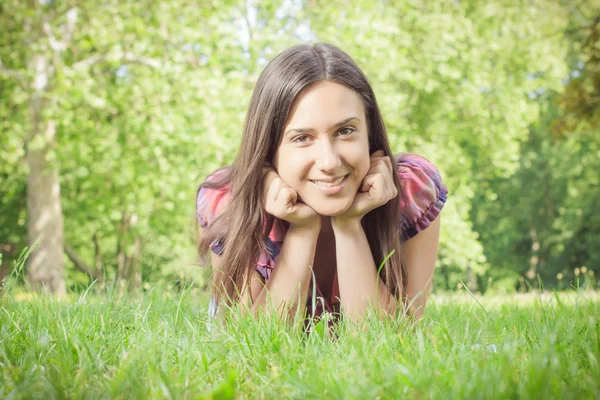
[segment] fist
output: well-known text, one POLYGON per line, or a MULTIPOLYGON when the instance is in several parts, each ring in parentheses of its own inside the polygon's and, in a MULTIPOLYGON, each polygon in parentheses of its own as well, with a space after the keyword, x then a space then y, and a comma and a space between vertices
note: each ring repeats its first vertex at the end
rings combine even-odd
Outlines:
POLYGON ((273 167, 266 164, 263 168, 263 205, 266 212, 295 226, 307 226, 320 222, 320 217, 312 208, 298 200, 298 193, 282 180, 273 167))
POLYGON ((354 219, 359 220, 370 211, 387 203, 398 195, 398 190, 394 184, 393 175, 395 172, 390 157, 384 155, 383 149, 373 153, 370 158, 370 168, 361 185, 350 208, 335 219, 354 219))

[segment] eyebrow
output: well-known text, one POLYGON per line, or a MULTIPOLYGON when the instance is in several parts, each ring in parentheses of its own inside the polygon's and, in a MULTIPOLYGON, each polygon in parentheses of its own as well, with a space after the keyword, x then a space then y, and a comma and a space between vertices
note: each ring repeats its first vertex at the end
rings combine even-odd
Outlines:
MULTIPOLYGON (((350 117, 334 124, 328 128, 328 130, 332 130, 341 126, 355 119, 359 122, 361 120, 357 117, 350 117)), ((287 130, 284 134, 284 136, 286 136, 292 132, 305 133, 309 132, 313 132, 315 130, 312 128, 292 128, 287 130)))

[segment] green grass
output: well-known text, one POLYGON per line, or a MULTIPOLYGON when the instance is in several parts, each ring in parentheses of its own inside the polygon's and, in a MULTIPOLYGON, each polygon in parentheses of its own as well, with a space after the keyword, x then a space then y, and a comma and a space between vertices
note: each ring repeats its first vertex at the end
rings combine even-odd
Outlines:
POLYGON ((96 398, 162 398, 185 399, 208 398, 497 398, 598 398, 600 394, 600 296, 591 292, 475 298, 467 294, 433 296, 423 319, 413 328, 404 320, 371 321, 363 328, 341 323, 335 338, 319 327, 308 337, 274 319, 235 318, 226 328, 207 329, 207 295, 190 291, 172 294, 154 289, 143 295, 122 297, 86 295, 66 300, 5 294, 0 301, 0 397, 9 399, 96 398))

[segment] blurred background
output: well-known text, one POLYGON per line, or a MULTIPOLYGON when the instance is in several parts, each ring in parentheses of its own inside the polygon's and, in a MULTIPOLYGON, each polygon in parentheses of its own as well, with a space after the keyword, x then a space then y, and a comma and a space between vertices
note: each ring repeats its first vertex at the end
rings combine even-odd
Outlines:
POLYGON ((501 293, 545 288, 596 287, 600 264, 600 1, 520 0, 351 1, 343 0, 221 1, 156 0, 118 1, 2 0, 0 10, 0 276, 10 275, 25 247, 40 239, 36 250, 29 255, 25 275, 10 278, 61 294, 85 289, 95 279, 98 289, 110 283, 133 291, 159 284, 207 286, 211 271, 198 265, 194 240, 196 190, 208 173, 232 162, 240 141, 245 114, 256 79, 269 60, 292 44, 324 41, 337 45, 352 56, 370 79, 385 119, 394 151, 419 153, 437 165, 451 194, 443 213, 440 255, 435 278, 435 291, 464 290, 463 285, 482 293, 501 293))

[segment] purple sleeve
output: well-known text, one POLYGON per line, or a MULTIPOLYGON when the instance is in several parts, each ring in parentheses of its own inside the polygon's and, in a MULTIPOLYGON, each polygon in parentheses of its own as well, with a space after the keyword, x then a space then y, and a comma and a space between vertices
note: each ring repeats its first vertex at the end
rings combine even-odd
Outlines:
POLYGON ((413 154, 402 154, 396 157, 396 164, 398 176, 402 187, 403 194, 400 198, 400 205, 404 218, 401 224, 401 235, 403 240, 407 240, 413 237, 425 229, 437 218, 447 199, 448 189, 443 184, 439 172, 435 166, 423 157, 413 154))

